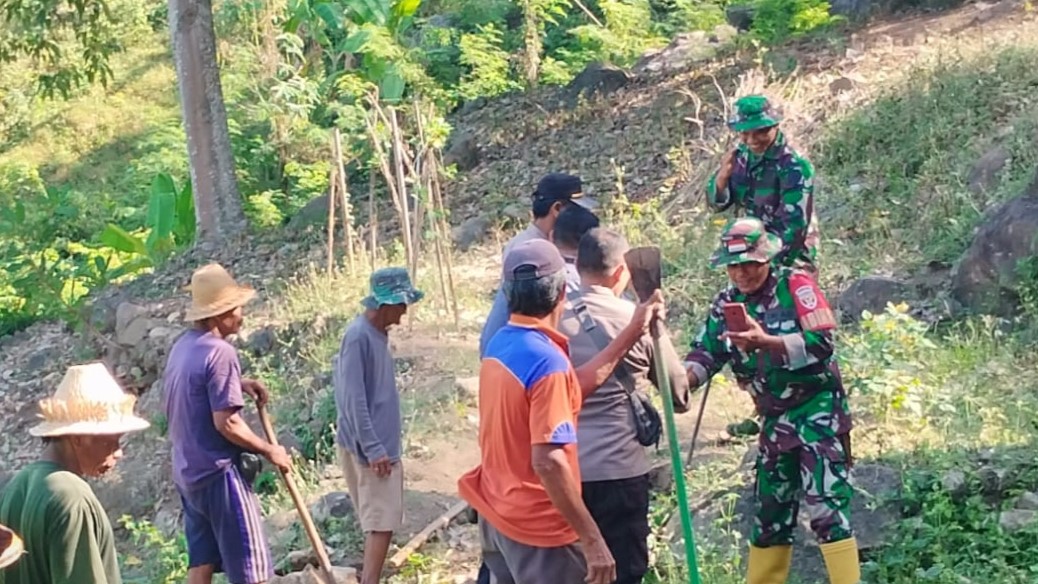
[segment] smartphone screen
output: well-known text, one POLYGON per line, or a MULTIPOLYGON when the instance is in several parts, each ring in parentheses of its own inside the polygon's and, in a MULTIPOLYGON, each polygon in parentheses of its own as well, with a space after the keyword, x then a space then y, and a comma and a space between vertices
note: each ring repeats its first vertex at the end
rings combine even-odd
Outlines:
POLYGON ((745 305, 741 303, 726 303, 723 307, 724 316, 727 329, 731 332, 744 332, 749 329, 748 316, 745 305))

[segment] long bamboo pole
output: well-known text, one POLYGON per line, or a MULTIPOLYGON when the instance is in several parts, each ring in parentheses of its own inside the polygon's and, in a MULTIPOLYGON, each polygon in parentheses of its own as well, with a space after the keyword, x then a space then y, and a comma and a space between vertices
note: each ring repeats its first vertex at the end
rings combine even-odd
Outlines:
POLYGON ((341 198, 341 206, 343 218, 345 245, 349 271, 352 275, 355 271, 355 248, 352 209, 349 200, 349 194, 347 188, 345 168, 342 153, 341 133, 338 128, 333 128, 333 151, 337 172, 339 193, 341 198))

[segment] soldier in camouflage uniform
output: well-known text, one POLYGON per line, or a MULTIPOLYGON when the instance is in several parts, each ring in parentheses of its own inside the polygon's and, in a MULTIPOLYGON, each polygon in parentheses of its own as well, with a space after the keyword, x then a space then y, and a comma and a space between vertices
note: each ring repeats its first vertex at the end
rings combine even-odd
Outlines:
POLYGON ((852 492, 849 482, 851 413, 834 356, 833 331, 836 326, 833 312, 809 272, 773 264, 774 256, 781 251, 781 242, 756 218, 739 218, 724 230, 721 245, 712 258, 713 266, 726 266, 732 284, 716 296, 706 323, 686 359, 691 387, 700 386, 728 364, 741 388, 749 392, 762 419, 756 474, 757 515, 752 533, 748 569, 748 584, 781 584, 786 581, 792 557, 793 532, 802 495, 833 584, 856 584, 860 578, 856 540, 853 536, 848 514, 852 492), (727 303, 743 303, 746 308, 750 330, 743 332, 728 331, 722 307, 727 303))
POLYGON ((707 199, 712 208, 719 212, 733 206, 744 208, 747 215, 762 220, 767 231, 780 238, 782 250, 775 258, 776 265, 796 266, 813 272, 819 239, 813 199, 814 170, 810 162, 801 156, 788 144, 785 136, 778 126, 782 117, 765 96, 753 95, 741 98, 735 103, 736 115, 729 123, 730 129, 740 133, 741 145, 725 155, 720 168, 710 179, 707 189, 707 199))

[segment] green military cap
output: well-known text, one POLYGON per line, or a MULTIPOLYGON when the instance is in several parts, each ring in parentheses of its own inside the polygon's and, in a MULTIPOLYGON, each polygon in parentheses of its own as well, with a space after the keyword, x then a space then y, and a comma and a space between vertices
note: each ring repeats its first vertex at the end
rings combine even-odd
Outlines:
POLYGON ((781 114, 777 109, 764 95, 750 95, 738 99, 735 103, 736 115, 727 123, 733 131, 739 132, 750 131, 777 126, 782 120, 781 114))
POLYGON ((376 309, 383 305, 412 304, 424 298, 424 293, 413 286, 409 275, 406 269, 398 267, 391 267, 377 270, 370 276, 370 285, 371 293, 360 302, 367 308, 376 309))
POLYGON ((763 223, 758 218, 744 217, 735 220, 726 227, 721 236, 721 244, 711 257, 711 266, 718 267, 746 263, 768 263, 778 254, 782 247, 779 237, 767 231, 763 223))

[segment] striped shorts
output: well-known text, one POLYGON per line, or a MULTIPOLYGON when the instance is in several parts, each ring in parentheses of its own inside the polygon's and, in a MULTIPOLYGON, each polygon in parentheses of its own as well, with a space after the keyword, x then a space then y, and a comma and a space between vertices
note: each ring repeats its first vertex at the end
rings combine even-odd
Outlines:
POLYGON ((184 510, 184 520, 190 568, 213 565, 216 572, 224 572, 230 584, 257 584, 271 579, 274 575, 271 554, 263 532, 262 517, 257 498, 236 467, 232 465, 222 473, 190 489, 177 486, 184 510))

